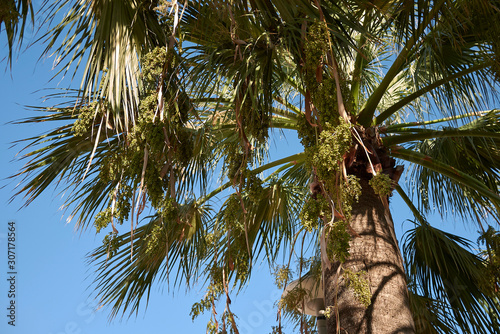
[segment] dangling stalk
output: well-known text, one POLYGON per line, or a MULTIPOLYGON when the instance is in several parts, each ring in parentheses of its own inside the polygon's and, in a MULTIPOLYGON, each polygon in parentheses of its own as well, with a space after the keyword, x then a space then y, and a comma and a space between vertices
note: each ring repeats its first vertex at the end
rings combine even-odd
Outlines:
POLYGON ((93 159, 95 155, 96 150, 99 144, 99 140, 104 118, 102 118, 100 123, 96 137, 95 142, 90 158, 85 172, 83 176, 81 181, 83 182, 91 166, 93 159))
POLYGON ((230 309, 229 305, 231 301, 229 295, 226 278, 225 271, 225 266, 222 267, 223 285, 226 296, 226 308, 229 315, 229 318, 231 322, 232 328, 234 332, 234 334, 239 334, 234 317, 230 309))
POLYGON ((117 195, 119 187, 120 187, 121 179, 120 180, 117 184, 113 193, 113 196, 111 210, 111 223, 113 231, 113 233, 118 233, 118 231, 115 226, 114 223, 114 215, 116 203, 117 195))
MULTIPOLYGON (((141 175, 141 179, 138 196, 137 196, 135 208, 136 216, 136 220, 138 223, 139 217, 139 216, 142 210, 139 210, 139 204, 143 194, 145 175, 148 162, 148 151, 146 147, 144 147, 144 156, 143 167, 141 175)), ((133 240, 134 230, 133 219, 131 219, 131 262, 133 259, 133 240)))
POLYGON ((363 148, 366 155, 372 171, 372 174, 375 176, 377 173, 373 165, 368 153, 368 150, 364 144, 361 137, 357 131, 353 126, 352 130, 353 129, 355 136, 355 137, 360 144, 363 148))

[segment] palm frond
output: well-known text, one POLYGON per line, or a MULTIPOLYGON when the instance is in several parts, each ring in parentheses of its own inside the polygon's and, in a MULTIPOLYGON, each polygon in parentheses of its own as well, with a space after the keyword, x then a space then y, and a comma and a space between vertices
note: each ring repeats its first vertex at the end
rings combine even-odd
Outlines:
POLYGON ((16 39, 20 48, 24 40, 24 34, 27 22, 31 18, 31 22, 34 26, 35 15, 33 7, 32 0, 5 0, 0 5, 0 31, 1 33, 3 23, 5 32, 7 36, 8 52, 8 61, 11 66, 12 64, 12 55, 16 41, 16 39))
MULTIPOLYGON (((431 201, 442 215, 451 214, 457 214, 465 218, 475 219, 487 213, 498 220, 498 209, 500 202, 498 194, 498 184, 496 172, 494 168, 490 171, 486 169, 482 171, 479 167, 483 165, 479 159, 474 159, 476 152, 472 149, 473 155, 463 154, 464 152, 452 139, 444 143, 439 141, 439 144, 450 146, 450 151, 438 151, 437 147, 422 147, 426 154, 411 150, 403 149, 393 149, 390 155, 413 163, 411 183, 407 186, 413 189, 416 183, 420 192, 413 192, 424 210, 429 210, 431 206, 431 201), (454 155, 454 153, 462 153, 463 155, 454 155)), ((444 141, 448 138, 439 138, 444 141)))
POLYGON ((147 304, 153 283, 158 282, 168 281, 173 270, 177 270, 175 280, 176 284, 195 282, 200 263, 206 258, 206 248, 204 227, 209 219, 207 208, 198 205, 194 199, 180 206, 179 211, 180 224, 176 219, 171 221, 164 219, 159 215, 147 218, 149 221, 135 230, 133 234, 129 232, 119 235, 113 235, 109 238, 105 239, 106 243, 89 254, 89 262, 97 267, 97 275, 94 282, 101 305, 112 305, 111 318, 129 311, 130 315, 137 313, 144 297, 147 304))
POLYGON ((87 59, 81 85, 82 97, 90 100, 105 99, 109 101, 115 120, 115 124, 118 131, 126 130, 134 121, 134 113, 138 107, 140 84, 140 69, 139 58, 156 46, 165 45, 166 38, 155 11, 151 3, 133 0, 129 1, 95 1, 89 0, 73 2, 67 0, 60 2, 55 2, 47 8, 49 14, 46 22, 50 21, 64 9, 69 10, 60 23, 46 33, 42 38, 48 44, 44 53, 49 55, 61 36, 66 35, 53 52, 60 69, 56 75, 74 68, 74 76, 82 61, 87 59))
MULTIPOLYGON (((358 120, 361 124, 366 126, 380 123, 395 113, 402 107, 426 93, 428 93, 433 103, 438 105, 442 113, 448 112, 452 115, 459 113, 469 112, 470 108, 483 107, 483 103, 494 85, 494 79, 490 70, 495 64, 491 60, 493 56, 489 49, 477 47, 486 43, 480 32, 471 32, 473 25, 464 13, 468 10, 477 11, 480 4, 474 3, 469 6, 465 1, 455 4, 444 0, 431 3, 424 1, 418 1, 418 11, 413 13, 413 7, 403 7, 403 11, 409 12, 413 18, 413 22, 407 26, 397 30, 411 32, 401 49, 396 52, 396 57, 380 83, 362 108, 358 120), (407 73, 407 81, 412 82, 414 87, 412 92, 388 109, 384 110, 380 107, 380 102, 393 81, 402 73, 407 73), (381 114, 373 121, 373 117, 377 108, 381 114), (475 93, 480 94, 485 98, 475 99, 475 93), (443 21, 442 17, 449 17, 453 19, 443 21)), ((490 10, 493 16, 497 12, 492 6, 490 10)), ((403 22, 410 22, 406 18, 403 22)))
POLYGON ((457 325, 451 313, 451 308, 442 301, 428 297, 420 295, 412 291, 412 286, 410 281, 409 294, 409 301, 415 324, 415 332, 421 334, 436 334, 440 333, 444 334, 461 333, 456 329, 457 325))
POLYGON ((445 127, 438 129, 415 127, 395 127, 390 130, 393 135, 382 139, 385 146, 393 146, 413 142, 423 141, 430 139, 452 137, 470 138, 477 137, 482 138, 486 141, 480 146, 492 146, 493 155, 500 139, 499 114, 498 110, 483 112, 482 116, 459 127, 445 127))
MULTIPOLYGON (((82 172, 77 173, 88 161, 94 146, 93 143, 96 139, 99 142, 106 139, 105 133, 100 138, 96 138, 90 129, 87 138, 74 135, 73 124, 67 121, 75 121, 76 117, 73 113, 73 107, 67 107, 65 108, 49 108, 46 115, 23 120, 16 123, 61 122, 64 124, 57 128, 43 135, 25 139, 16 143, 29 142, 21 152, 26 151, 30 151, 19 158, 22 160, 30 159, 21 171, 12 177, 23 177, 22 183, 26 184, 19 190, 18 194, 24 193, 28 196, 26 204, 31 202, 50 185, 58 182, 65 177, 70 178, 70 183, 76 182, 77 183, 81 180, 82 172), (76 176, 76 180, 72 178, 76 176)), ((102 153, 107 149, 102 144, 97 153, 102 153)))
MULTIPOLYGON (((392 104, 386 108, 381 108, 384 110, 375 119, 375 124, 380 124, 390 117, 397 113, 399 110, 416 101, 422 96, 434 90, 437 90, 430 96, 437 97, 442 96, 444 94, 450 95, 450 89, 457 87, 463 90, 471 89, 477 83, 476 78, 469 76, 474 73, 479 73, 481 76, 481 71, 486 69, 489 64, 484 62, 483 64, 473 65, 442 78, 437 78, 432 82, 427 82, 421 87, 417 87, 414 92, 401 97, 395 104, 392 98, 392 104), (459 82, 452 84, 453 82, 461 78, 462 86, 459 82), (440 87, 444 86, 445 91, 440 92, 440 87)), ((472 105, 476 104, 472 100, 472 105)), ((460 105, 460 103, 456 103, 456 105, 460 105)), ((466 104, 470 105, 471 103, 466 104)))
POLYGON ((405 144, 408 149, 394 147, 391 154, 396 157, 412 162, 411 177, 413 183, 409 187, 418 184, 419 192, 413 192, 423 209, 429 210, 433 203, 438 209, 441 214, 445 214, 449 208, 453 208, 452 214, 456 213, 464 217, 470 217, 475 220, 477 216, 488 214, 498 219, 498 207, 499 171, 500 157, 498 148, 500 144, 499 129, 499 114, 497 110, 481 113, 481 116, 463 123, 457 127, 449 126, 436 129, 419 127, 395 128, 391 131, 393 135, 383 139, 384 144, 390 145, 405 144), (437 189, 446 190, 438 195, 437 189))
MULTIPOLYGON (((489 333, 494 325, 492 316, 498 317, 500 311, 497 307, 496 297, 485 287, 484 277, 485 265, 481 259, 470 251, 470 245, 468 241, 452 234, 444 232, 432 227, 425 223, 415 227, 407 232, 404 241, 403 252, 406 260, 407 274, 415 285, 413 293, 417 293, 427 297, 442 301, 446 306, 441 308, 441 315, 452 314, 456 323, 455 331, 459 327, 462 331, 477 333, 489 333), (491 316, 487 311, 492 311, 491 316)), ((443 325, 441 322, 439 328, 435 331, 440 332, 443 325)), ((451 326, 453 322, 447 322, 444 326, 451 326)))

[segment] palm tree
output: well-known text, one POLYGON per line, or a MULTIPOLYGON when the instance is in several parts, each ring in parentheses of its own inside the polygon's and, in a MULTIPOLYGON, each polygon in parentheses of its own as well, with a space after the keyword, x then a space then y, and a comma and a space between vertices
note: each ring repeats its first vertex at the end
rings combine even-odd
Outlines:
MULTIPOLYGON (((429 1, 279 1, 198 1, 181 4, 177 1, 84 1, 77 2, 67 16, 47 34, 48 50, 58 43, 58 35, 68 32, 55 51, 65 68, 86 58, 87 65, 80 89, 53 95, 64 99, 47 114, 23 122, 63 121, 63 125, 48 134, 27 139, 27 163, 18 176, 25 176, 21 190, 32 201, 57 179, 64 178, 72 194, 67 203, 82 230, 92 223, 98 231, 109 229, 102 246, 89 256, 98 269, 94 287, 103 304, 112 304, 112 315, 127 311, 135 312, 155 281, 166 281, 174 271, 176 285, 206 279, 207 295, 192 307, 193 316, 215 308, 217 299, 227 297, 221 318, 215 314, 208 328, 214 333, 239 330, 228 299, 231 291, 248 283, 253 264, 263 258, 275 269, 279 286, 290 283, 291 263, 298 256, 300 277, 314 277, 323 283, 329 333, 448 333, 457 332, 489 333, 497 331, 500 311, 493 256, 481 258, 466 240, 433 227, 424 217, 432 211, 465 221, 476 221, 481 229, 488 219, 499 220, 500 113, 490 105, 495 102, 500 62, 498 58, 499 2, 480 0, 429 1), (388 205, 395 191, 412 210, 414 227, 405 235, 403 253, 399 248, 388 205), (290 156, 274 160, 270 148, 276 133, 299 136, 303 148, 290 156), (290 254, 281 268, 275 265, 282 254, 290 254), (130 231, 118 232, 125 220, 131 223, 130 231), (221 183, 212 182, 219 172, 221 183), (405 168, 408 177, 399 181, 405 168)), ((296 314, 306 292, 300 286, 279 303, 306 331, 308 322, 296 314)), ((57 13, 61 5, 55 4, 51 13, 57 13)))

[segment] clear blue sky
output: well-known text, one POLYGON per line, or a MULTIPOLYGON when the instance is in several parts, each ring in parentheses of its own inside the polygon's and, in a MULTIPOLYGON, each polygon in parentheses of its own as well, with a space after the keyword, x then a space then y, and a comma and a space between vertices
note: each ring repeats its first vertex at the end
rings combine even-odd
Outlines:
MULTIPOLYGON (((86 254, 101 244, 102 235, 97 236, 90 230, 82 234, 75 232, 72 224, 66 224, 66 217, 59 209, 63 202, 58 191, 45 193, 27 208, 20 209, 23 203, 22 197, 8 203, 18 180, 11 181, 5 180, 22 166, 19 162, 11 162, 20 147, 9 149, 13 141, 40 133, 48 129, 44 126, 8 125, 4 123, 34 114, 24 109, 23 105, 43 105, 43 92, 35 92, 43 88, 68 87, 68 80, 60 82, 60 78, 50 82, 52 59, 36 62, 43 48, 33 47, 18 56, 10 73, 4 60, 0 65, 1 74, 0 85, 0 152, 2 161, 0 177, 0 200, 2 211, 0 223, 0 266, 1 270, 0 293, 0 333, 80 334, 89 333, 97 334, 158 333, 205 333, 205 327, 208 317, 200 317, 193 323, 189 315, 192 304, 200 299, 204 293, 201 286, 187 295, 183 289, 168 292, 168 287, 155 284, 147 311, 141 310, 137 317, 118 319, 108 322, 109 308, 94 311, 95 304, 89 296, 93 292, 88 289, 93 277, 92 270, 86 263, 86 254), (17 270, 16 327, 7 325, 8 290, 7 277, 7 224, 10 220, 16 222, 17 232, 16 250, 17 256, 17 270)), ((275 288, 264 264, 253 274, 249 287, 238 296, 232 296, 232 310, 239 315, 240 334, 269 333, 276 320, 276 308, 272 306, 281 292, 275 288)), ((408 228, 412 225, 403 221, 412 217, 398 198, 394 198, 391 203, 397 234, 401 237, 402 226, 408 228)), ((434 218, 435 226, 465 236, 474 241, 477 237, 473 225, 464 230, 462 223, 443 225, 439 218, 434 218)), ((295 152, 297 141, 280 141, 280 151, 289 145, 287 151, 295 152)), ((7 55, 5 37, 2 31, 0 35, 0 59, 7 55)))

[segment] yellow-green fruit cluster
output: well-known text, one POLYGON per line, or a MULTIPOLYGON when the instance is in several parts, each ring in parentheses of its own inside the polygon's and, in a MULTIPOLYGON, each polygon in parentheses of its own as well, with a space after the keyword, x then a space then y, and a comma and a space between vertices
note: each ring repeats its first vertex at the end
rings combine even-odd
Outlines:
POLYGON ((306 87, 312 91, 316 90, 318 83, 316 76, 316 71, 322 64, 322 60, 328 49, 328 29, 326 23, 321 21, 318 21, 310 26, 307 36, 306 42, 304 46, 305 62, 305 81, 306 87))
POLYGON ((382 196, 386 196, 390 195, 392 186, 392 181, 388 175, 383 173, 378 173, 377 175, 373 176, 373 177, 369 182, 370 185, 373 189, 376 194, 382 196))
POLYGON ((278 266, 275 271, 274 273, 275 281, 275 285, 276 285, 278 289, 283 289, 286 285, 287 284, 291 282, 292 274, 292 272, 290 268, 286 266, 278 266))
POLYGON ((193 304, 190 314, 193 320, 200 315, 212 308, 212 303, 218 300, 220 296, 224 290, 222 276, 222 269, 215 262, 209 270, 210 283, 207 287, 206 293, 204 297, 197 303, 193 304))
POLYGON ((344 278, 348 280, 347 284, 349 288, 351 288, 357 300, 367 308, 371 303, 371 293, 368 280, 366 278, 367 273, 364 271, 354 272, 350 270, 345 270, 343 274, 344 278))
POLYGON ((339 170, 339 166, 344 156, 349 149, 352 143, 352 138, 350 129, 350 125, 342 120, 338 126, 332 126, 329 124, 325 124, 324 128, 320 135, 319 144, 313 148, 312 164, 316 169, 317 175, 320 180, 329 180, 335 172, 339 170))
MULTIPOLYGON (((164 68, 167 61, 167 52, 165 48, 161 47, 156 47, 142 58, 141 64, 143 77, 145 81, 150 83, 155 84, 160 80, 161 76, 164 72, 164 68)), ((170 64, 167 64, 167 70, 170 66, 170 64)))
POLYGON ((254 203, 258 203, 261 199, 263 194, 264 194, 263 181, 254 173, 250 171, 247 171, 245 176, 245 192, 249 200, 254 203))
POLYGON ((337 92, 336 85, 334 80, 330 78, 325 78, 318 86, 316 91, 312 92, 314 105, 318 109, 320 122, 322 125, 327 123, 333 126, 337 126, 340 122, 339 118, 337 96, 337 92))
POLYGON ((300 113, 297 118, 298 131, 297 129, 298 136, 304 148, 309 148, 315 145, 319 136, 319 132, 317 127, 314 127, 309 124, 304 114, 300 113))
POLYGON ((244 234, 240 234, 240 235, 237 239, 233 241, 226 254, 233 262, 234 267, 234 271, 236 275, 236 280, 241 282, 245 282, 249 276, 250 270, 250 260, 247 246, 244 234))
POLYGON ((351 220, 350 219, 353 205, 358 202, 359 197, 362 191, 361 186, 359 182, 359 178, 353 175, 348 175, 346 180, 341 187, 340 190, 341 206, 342 212, 347 221, 351 220))
POLYGON ((225 147, 224 166, 225 175, 233 182, 240 183, 242 175, 246 170, 247 166, 247 162, 244 155, 241 150, 240 146, 236 144, 230 144, 225 147))
POLYGON ((225 231, 231 231, 234 233, 239 233, 244 232, 244 223, 242 217, 242 212, 241 201, 240 197, 236 194, 232 194, 227 200, 224 207, 222 211, 222 220, 225 231))
POLYGON ((329 206, 325 199, 321 195, 318 199, 310 198, 305 202, 300 213, 299 217, 301 221, 302 226, 309 232, 311 232, 318 229, 319 225, 319 220, 320 216, 328 215, 330 210, 329 211, 329 206))
POLYGON ((112 191, 108 196, 110 197, 108 207, 104 210, 98 213, 95 218, 94 225, 98 233, 109 225, 113 218, 119 224, 123 224, 124 220, 128 219, 131 208, 130 202, 132 197, 132 190, 130 186, 124 184, 120 189, 116 191, 112 191))
POLYGON ((251 136, 255 140, 260 143, 264 143, 268 137, 269 124, 271 119, 268 111, 261 107, 266 103, 263 101, 252 101, 248 96, 246 100, 242 105, 240 111, 241 117, 241 121, 247 135, 251 136))
POLYGON ((75 136, 79 136, 81 137, 88 136, 94 124, 94 120, 98 115, 103 113, 102 111, 98 112, 97 107, 98 109, 98 102, 93 102, 86 106, 84 106, 78 109, 78 118, 74 123, 72 127, 72 131, 75 136))
POLYGON ((111 232, 104 237, 103 242, 104 247, 107 249, 107 253, 108 253, 110 257, 116 254, 118 250, 119 246, 119 237, 116 236, 116 234, 117 233, 111 232))
POLYGON ((147 237, 147 242, 146 253, 149 254, 154 254, 155 250, 161 245, 163 249, 163 245, 166 241, 166 236, 165 231, 163 225, 155 225, 151 230, 147 237))
POLYGON ((339 220, 334 222, 328 226, 327 243, 327 252, 328 258, 332 261, 339 261, 343 264, 351 254, 349 253, 351 237, 347 230, 348 226, 347 221, 339 220))
POLYGON ((94 225, 96 229, 97 233, 98 233, 103 229, 107 227, 111 222, 112 218, 112 209, 113 208, 109 207, 104 210, 98 213, 95 218, 94 225))
POLYGON ((176 201, 172 198, 166 195, 160 203, 158 210, 158 214, 162 217, 163 221, 168 223, 171 222, 175 222, 179 216, 179 212, 176 201))

